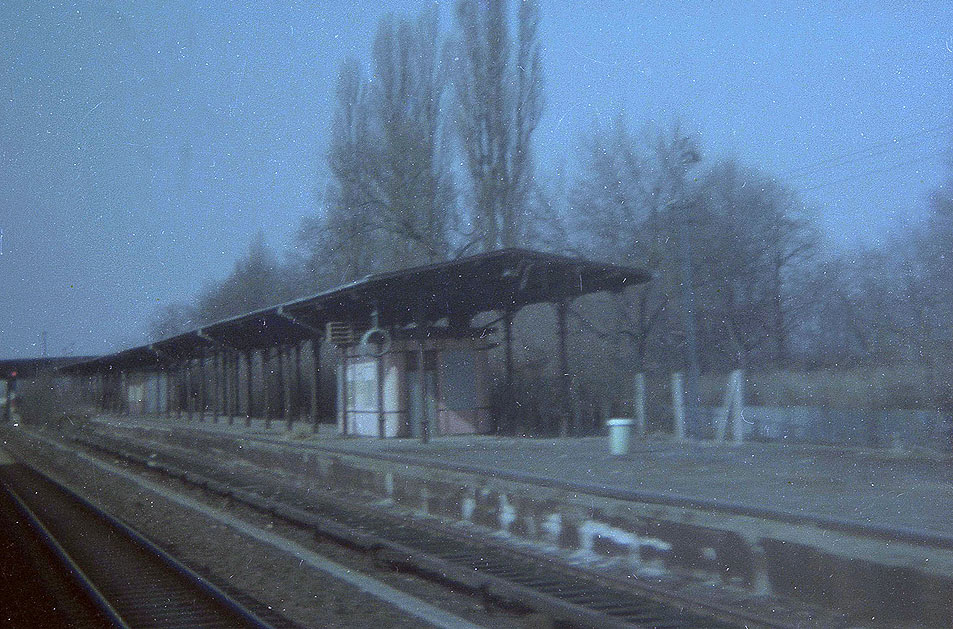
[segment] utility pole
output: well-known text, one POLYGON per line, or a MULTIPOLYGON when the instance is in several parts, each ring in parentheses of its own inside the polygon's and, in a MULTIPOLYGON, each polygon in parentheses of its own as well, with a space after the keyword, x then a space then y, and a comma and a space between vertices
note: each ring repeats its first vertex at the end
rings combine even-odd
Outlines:
POLYGON ((47 331, 44 330, 42 333, 42 352, 41 357, 46 358, 47 356, 47 331))
MULTIPOLYGON (((686 337, 686 417, 689 426, 697 424, 698 412, 700 406, 699 391, 700 368, 698 359, 692 261, 692 238, 694 230, 694 223, 690 214, 691 208, 690 204, 682 201, 680 210, 681 227, 678 231, 679 237, 679 251, 682 286, 682 314, 686 337)), ((680 160, 683 169, 680 183, 681 193, 684 196, 686 171, 700 160, 700 155, 694 147, 684 147, 680 160)))
POLYGON ((697 424, 699 405, 700 407, 699 392, 700 368, 698 359, 693 282, 690 224, 690 219, 685 217, 680 237, 680 261, 682 279, 683 319, 686 335, 686 361, 687 365, 686 396, 686 415, 689 420, 689 425, 697 424))

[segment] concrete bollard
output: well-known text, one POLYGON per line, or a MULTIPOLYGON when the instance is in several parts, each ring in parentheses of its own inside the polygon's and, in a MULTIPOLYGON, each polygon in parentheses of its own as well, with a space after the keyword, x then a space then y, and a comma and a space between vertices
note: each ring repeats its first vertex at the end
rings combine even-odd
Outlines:
POLYGON ((636 373, 634 381, 634 409, 638 436, 643 439, 646 435, 647 425, 645 398, 646 394, 645 375, 642 373, 636 373))
POLYGON ((741 370, 736 370, 731 373, 730 380, 731 384, 732 404, 729 418, 731 427, 733 444, 740 445, 744 439, 744 429, 742 425, 743 418, 744 398, 744 372, 741 370))
POLYGON ((635 420, 627 418, 614 418, 606 420, 606 424, 609 428, 610 446, 610 453, 615 456, 619 456, 628 454, 630 447, 632 433, 635 420))
POLYGON ((677 372, 672 374, 672 387, 672 403, 674 419, 674 436, 676 441, 684 441, 686 436, 685 431, 685 409, 684 386, 683 374, 677 372))

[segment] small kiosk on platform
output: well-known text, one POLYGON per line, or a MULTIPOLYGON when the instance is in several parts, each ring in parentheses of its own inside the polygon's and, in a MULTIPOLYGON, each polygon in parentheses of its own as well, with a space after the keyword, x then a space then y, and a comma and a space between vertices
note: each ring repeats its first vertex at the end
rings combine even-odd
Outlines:
POLYGON ((417 329, 395 334, 381 353, 365 344, 352 344, 342 349, 348 353, 338 369, 339 398, 346 401, 339 406, 338 422, 341 433, 358 436, 380 436, 383 424, 385 437, 421 437, 425 423, 435 429, 435 434, 443 435, 488 433, 491 429, 490 387, 487 365, 487 351, 496 345, 489 341, 490 328, 468 328, 464 330, 453 330, 443 327, 429 327, 422 335, 417 329), (418 352, 420 343, 424 348, 423 370, 424 390, 422 396, 418 352))

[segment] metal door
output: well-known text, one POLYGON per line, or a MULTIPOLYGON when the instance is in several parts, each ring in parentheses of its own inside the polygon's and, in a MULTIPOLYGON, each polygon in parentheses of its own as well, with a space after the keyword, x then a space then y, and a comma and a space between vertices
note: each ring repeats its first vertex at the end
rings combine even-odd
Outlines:
MULTIPOLYGON (((410 431, 410 436, 418 438, 422 435, 422 415, 420 411, 419 394, 420 380, 418 376, 417 352, 407 352, 407 368, 406 372, 410 431)), ((436 371, 436 351, 427 351, 424 360, 426 384, 426 411, 429 422, 431 435, 437 434, 436 415, 437 382, 436 371)))

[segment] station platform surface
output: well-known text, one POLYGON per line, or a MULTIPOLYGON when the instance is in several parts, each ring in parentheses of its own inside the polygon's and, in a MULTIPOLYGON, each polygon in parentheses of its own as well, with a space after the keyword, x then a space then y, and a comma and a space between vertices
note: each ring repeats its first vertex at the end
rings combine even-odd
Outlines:
POLYGON ((611 456, 607 437, 540 439, 487 436, 436 437, 425 445, 418 440, 341 437, 333 425, 321 425, 317 434, 299 424, 290 433, 283 422, 273 421, 268 431, 260 419, 245 427, 245 418, 196 421, 152 416, 100 416, 92 419, 100 424, 236 433, 250 437, 286 440, 295 444, 359 455, 403 455, 426 461, 484 469, 487 476, 501 470, 541 479, 586 484, 626 491, 647 492, 722 502, 809 516, 813 515, 883 527, 894 527, 953 536, 953 460, 885 451, 750 442, 738 446, 705 442, 678 443, 662 440, 634 441, 628 456, 611 456))

